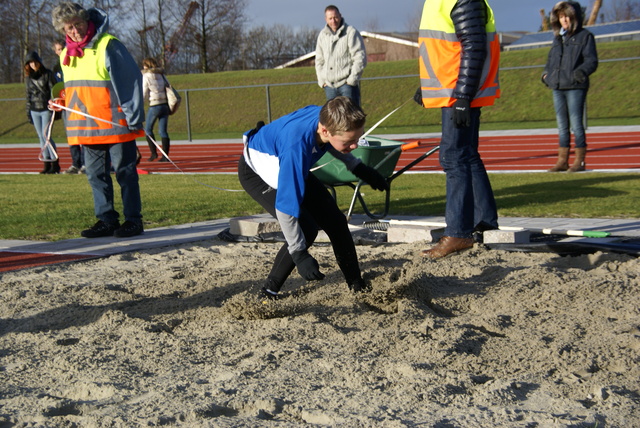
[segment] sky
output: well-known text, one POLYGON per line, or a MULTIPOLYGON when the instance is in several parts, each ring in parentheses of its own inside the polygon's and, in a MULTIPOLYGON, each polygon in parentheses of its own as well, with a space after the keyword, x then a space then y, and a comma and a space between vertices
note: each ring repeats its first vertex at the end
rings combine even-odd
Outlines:
MULTIPOLYGON (((263 25, 269 27, 278 23, 289 24, 295 28, 321 28, 324 24, 324 8, 330 4, 336 5, 340 10, 347 23, 361 31, 384 32, 404 32, 410 29, 412 20, 421 13, 424 0, 255 0, 247 0, 248 5, 246 11, 250 27, 263 25)), ((505 32, 517 31, 534 32, 538 31, 541 21, 539 10, 543 8, 547 14, 558 0, 488 0, 494 12, 498 31, 505 32)), ((586 5, 588 1, 582 1, 586 5)))

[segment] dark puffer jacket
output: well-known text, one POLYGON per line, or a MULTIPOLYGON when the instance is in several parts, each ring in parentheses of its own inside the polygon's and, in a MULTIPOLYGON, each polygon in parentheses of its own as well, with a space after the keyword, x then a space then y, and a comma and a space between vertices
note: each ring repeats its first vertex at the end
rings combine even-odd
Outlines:
POLYGON ((457 99, 473 99, 478 90, 485 61, 487 57, 487 36, 486 32, 487 14, 485 0, 458 0, 450 13, 456 34, 461 44, 462 49, 458 79, 452 96, 457 99))
POLYGON ((589 89, 589 76, 597 70, 598 60, 595 39, 592 33, 582 27, 583 20, 582 9, 578 2, 565 2, 574 9, 575 15, 572 20, 574 31, 561 35, 559 25, 559 17, 552 16, 552 26, 556 33, 542 77, 543 83, 552 89, 560 90, 581 89, 589 89))
POLYGON ((38 62, 42 65, 37 71, 31 70, 30 75, 25 77, 26 89, 26 102, 27 114, 31 111, 44 111, 48 109, 48 101, 51 97, 51 90, 56 81, 54 73, 43 66, 40 58, 36 52, 33 52, 25 58, 25 65, 32 61, 38 62))

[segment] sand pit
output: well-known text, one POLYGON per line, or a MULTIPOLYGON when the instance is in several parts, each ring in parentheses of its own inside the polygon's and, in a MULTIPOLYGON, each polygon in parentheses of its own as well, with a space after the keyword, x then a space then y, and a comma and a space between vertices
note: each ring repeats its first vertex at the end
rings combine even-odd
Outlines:
POLYGON ((330 246, 312 248, 327 278, 321 282, 305 283, 295 272, 287 284, 288 298, 266 304, 256 297, 280 243, 230 243, 215 239, 192 244, 0 274, 0 427, 23 426, 69 427, 196 426, 296 427, 306 423, 320 426, 539 427, 640 427, 640 259, 606 252, 565 258, 553 253, 508 252, 481 247, 437 261, 423 260, 417 252, 427 245, 387 244, 357 246, 362 268, 374 291, 354 297, 341 279, 330 246))

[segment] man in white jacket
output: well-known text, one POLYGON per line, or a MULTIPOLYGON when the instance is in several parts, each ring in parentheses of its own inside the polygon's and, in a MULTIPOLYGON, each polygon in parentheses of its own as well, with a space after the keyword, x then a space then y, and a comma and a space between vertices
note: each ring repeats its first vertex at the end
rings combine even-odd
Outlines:
POLYGON ((327 24, 320 33, 317 40, 315 66, 319 86, 324 89, 327 101, 341 95, 349 97, 356 105, 360 106, 360 94, 359 81, 367 62, 366 53, 363 39, 356 29, 345 22, 336 6, 330 5, 325 8, 325 20, 327 24))

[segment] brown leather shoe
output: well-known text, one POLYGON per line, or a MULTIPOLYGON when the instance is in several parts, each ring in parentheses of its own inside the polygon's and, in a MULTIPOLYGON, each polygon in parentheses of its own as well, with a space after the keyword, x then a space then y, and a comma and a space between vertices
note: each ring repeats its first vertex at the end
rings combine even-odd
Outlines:
POLYGON ((435 246, 431 249, 422 251, 422 256, 435 259, 444 257, 452 253, 466 249, 472 248, 474 244, 473 238, 458 238, 446 236, 443 236, 435 246))

